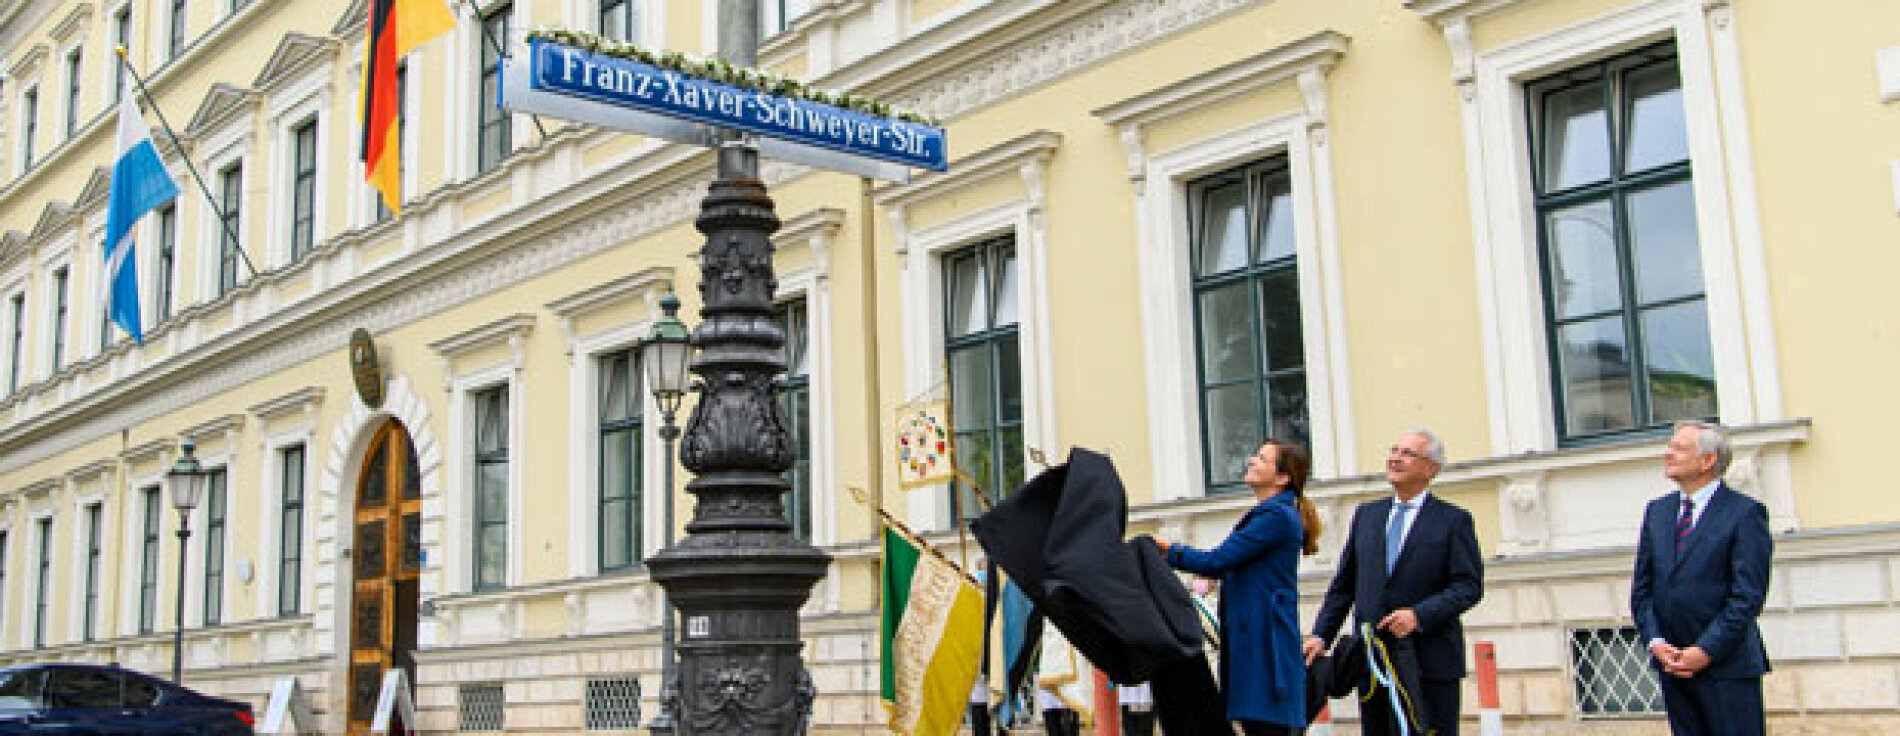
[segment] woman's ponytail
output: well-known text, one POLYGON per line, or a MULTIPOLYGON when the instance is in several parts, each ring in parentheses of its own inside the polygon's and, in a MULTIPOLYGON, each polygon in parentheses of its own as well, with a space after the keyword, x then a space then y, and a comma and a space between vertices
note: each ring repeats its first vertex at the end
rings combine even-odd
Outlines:
POLYGON ((1311 460, 1306 450, 1296 444, 1269 439, 1266 443, 1277 447, 1278 472, 1286 474, 1289 480, 1286 490, 1295 494, 1295 499, 1303 530, 1302 552, 1307 555, 1318 554, 1322 523, 1316 507, 1304 494, 1304 485, 1310 473, 1311 460))

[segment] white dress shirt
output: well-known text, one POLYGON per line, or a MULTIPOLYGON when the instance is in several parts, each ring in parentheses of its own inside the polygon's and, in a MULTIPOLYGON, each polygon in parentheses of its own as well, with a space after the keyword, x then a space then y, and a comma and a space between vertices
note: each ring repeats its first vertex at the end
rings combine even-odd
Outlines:
MULTIPOLYGON (((1423 505, 1430 494, 1429 490, 1424 490, 1408 502, 1412 505, 1408 511, 1400 537, 1400 549, 1403 545, 1419 516, 1423 505)), ((1395 496, 1392 504, 1388 511, 1388 516, 1381 528, 1381 533, 1390 526, 1393 516, 1399 512, 1399 499, 1395 496)))

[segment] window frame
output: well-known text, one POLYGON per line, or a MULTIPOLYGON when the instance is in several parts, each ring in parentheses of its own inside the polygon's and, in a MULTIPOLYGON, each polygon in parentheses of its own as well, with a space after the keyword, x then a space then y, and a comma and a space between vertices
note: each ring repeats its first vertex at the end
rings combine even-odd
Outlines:
POLYGON ((518 411, 513 381, 488 384, 468 391, 470 480, 470 586, 472 591, 488 591, 507 588, 512 582, 512 559, 516 546, 512 537, 511 513, 517 484, 513 451, 517 444, 512 434, 518 411), (501 447, 484 450, 481 445, 482 415, 481 403, 498 392, 500 396, 499 404, 504 414, 500 431, 501 447), (483 502, 482 469, 485 465, 503 465, 507 485, 502 489, 503 509, 487 509, 483 502), (481 544, 482 534, 489 527, 500 527, 503 540, 500 565, 500 580, 483 578, 483 567, 487 561, 481 544))
MULTIPOLYGON (((132 46, 130 36, 132 28, 131 11, 131 3, 127 1, 118 5, 111 13, 110 37, 116 47, 123 47, 129 50, 132 46)), ((109 64, 108 83, 111 90, 110 102, 115 107, 123 101, 125 93, 129 91, 128 84, 130 80, 125 62, 109 64)))
MULTIPOLYGON (((1003 233, 936 254, 943 277, 941 310, 945 318, 941 321, 945 392, 953 407, 960 406, 955 395, 957 353, 980 350, 988 354, 985 363, 991 403, 987 408, 984 425, 975 431, 983 433, 995 460, 989 478, 977 478, 991 498, 1001 499, 1024 479, 1012 478, 1002 450, 1002 437, 1015 429, 1020 443, 1013 459, 1024 478, 1028 473, 1027 396, 1025 392, 1022 328, 1024 309, 1020 285, 1025 276, 1021 249, 1014 233, 1003 233), (951 332, 957 284, 952 283, 955 262, 966 259, 975 263, 985 282, 979 286, 985 291, 985 325, 980 329, 957 336, 951 332), (1016 322, 999 325, 994 318, 1001 287, 995 281, 996 273, 995 253, 1007 246, 1009 261, 1014 263, 1019 292, 1011 297, 1016 305, 1016 322), (1004 419, 1001 388, 1004 374, 1002 352, 1004 344, 1012 345, 1016 358, 1018 414, 1013 421, 1004 419)), ((953 515, 958 509, 967 517, 973 517, 982 509, 973 495, 958 498, 963 507, 947 509, 953 515)), ((952 411, 952 434, 957 448, 963 447, 965 431, 960 413, 952 411)), ((950 484, 952 493, 964 493, 969 489, 962 479, 950 484)), ((959 450, 956 462, 962 467, 968 462, 959 450)))
POLYGON ((160 207, 154 217, 153 222, 155 248, 153 256, 154 268, 153 273, 152 300, 155 317, 153 325, 163 324, 171 318, 175 299, 177 247, 179 212, 176 202, 168 202, 160 207))
POLYGON ((783 379, 780 408, 794 448, 794 467, 785 473, 789 487, 786 494, 785 510, 794 538, 809 542, 815 539, 814 517, 816 465, 813 444, 813 406, 811 303, 805 294, 776 301, 773 314, 785 334, 784 355, 787 366, 783 379), (802 405, 807 422, 798 421, 798 410, 802 405), (795 369, 801 361, 807 367, 802 371, 795 369), (802 334, 803 338, 794 340, 794 336, 802 334))
POLYGON ((291 201, 288 245, 290 262, 294 263, 308 255, 315 245, 318 222, 317 203, 319 197, 320 121, 316 115, 311 115, 291 125, 289 131, 289 144, 291 156, 289 196, 291 201), (306 136, 308 141, 308 158, 304 157, 306 136), (299 189, 307 183, 307 189, 299 189))
POLYGON ((103 560, 103 536, 101 526, 104 522, 103 500, 92 499, 85 502, 82 509, 86 527, 83 572, 84 585, 82 599, 81 640, 90 642, 96 638, 96 622, 100 597, 98 587, 100 566, 103 560))
POLYGON ((36 571, 34 614, 32 640, 34 648, 44 648, 47 644, 47 616, 50 605, 54 519, 49 513, 35 517, 34 522, 37 531, 38 551, 38 560, 36 571))
POLYGON ((69 141, 77 134, 81 121, 81 98, 83 87, 83 79, 84 45, 76 45, 66 51, 64 56, 67 85, 65 103, 64 138, 69 141))
POLYGON ((307 443, 299 441, 277 447, 273 453, 277 461, 277 565, 276 575, 277 589, 275 610, 278 617, 291 617, 301 613, 304 552, 303 548, 307 537, 305 511, 307 503, 309 465, 307 443), (289 531, 296 529, 296 541, 288 541, 289 531), (294 470, 290 458, 294 455, 297 459, 294 470), (294 486, 296 494, 290 493, 294 486))
POLYGON ((492 87, 498 97, 500 89, 500 65, 508 53, 507 46, 514 23, 514 3, 510 0, 488 8, 480 14, 474 33, 477 47, 475 57, 476 81, 474 95, 476 104, 474 173, 478 176, 499 167, 514 152, 512 113, 498 108, 495 100, 485 92, 492 87), (496 23, 499 28, 497 47, 488 41, 496 23), (489 143, 492 135, 498 149, 493 158, 489 158, 489 143), (492 48, 494 57, 488 57, 492 48))
POLYGON ((243 219, 245 165, 241 156, 216 169, 219 183, 217 212, 213 212, 214 232, 218 249, 214 266, 215 297, 222 297, 237 289, 242 283, 239 266, 243 219))
POLYGON ((11 315, 11 331, 9 343, 9 371, 8 394, 16 393, 20 389, 24 365, 24 353, 26 345, 26 308, 27 302, 25 290, 14 292, 9 300, 11 315))
POLYGON ((21 113, 22 127, 20 132, 22 173, 31 171, 35 163, 36 145, 40 109, 39 84, 36 82, 25 86, 21 95, 21 113))
POLYGON ((163 562, 162 530, 163 520, 163 492, 161 484, 153 483, 141 488, 142 514, 140 521, 141 549, 141 565, 139 583, 138 608, 135 616, 137 624, 136 633, 141 635, 155 633, 158 623, 158 600, 161 577, 160 568, 163 562))
POLYGON ((188 40, 187 16, 188 6, 187 0, 171 0, 167 16, 167 63, 178 58, 189 45, 188 40))
POLYGON ((203 589, 198 623, 202 626, 217 626, 223 622, 226 556, 228 552, 229 488, 229 466, 219 466, 207 469, 203 488, 201 533, 203 537, 200 564, 203 589))
POLYGON ((66 355, 68 323, 71 316, 71 263, 63 263, 54 267, 51 276, 52 282, 49 287, 50 310, 48 367, 47 376, 57 374, 65 364, 66 355))
POLYGON ((600 574, 645 568, 647 538, 645 533, 647 493, 645 480, 648 468, 645 447, 648 436, 646 418, 647 390, 641 349, 636 345, 592 355, 596 372, 594 413, 595 423, 595 571, 600 574), (627 361, 633 410, 630 416, 611 420, 604 416, 607 368, 603 364, 622 359, 627 361), (624 474, 629 484, 625 494, 610 496, 607 484, 607 445, 610 435, 626 433, 631 465, 624 474), (630 510, 625 561, 610 565, 607 538, 608 504, 625 503, 630 510))

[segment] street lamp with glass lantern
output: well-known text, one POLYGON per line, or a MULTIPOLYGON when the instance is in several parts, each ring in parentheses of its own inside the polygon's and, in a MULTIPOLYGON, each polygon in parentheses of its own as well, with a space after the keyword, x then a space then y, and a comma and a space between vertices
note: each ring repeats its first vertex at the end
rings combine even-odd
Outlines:
POLYGON ((190 514, 197 506, 207 473, 195 456, 195 443, 189 439, 181 442, 181 455, 167 474, 172 495, 172 504, 179 514, 179 554, 172 678, 174 684, 182 683, 182 663, 184 623, 184 603, 189 531, 188 523, 190 514))
MULTIPOLYGON (((650 389, 662 416, 660 435, 665 445, 663 495, 663 536, 666 547, 674 544, 674 449, 681 432, 674 420, 688 388, 688 368, 692 354, 691 333, 677 315, 681 303, 676 295, 669 292, 659 301, 664 316, 655 323, 641 350, 650 389)), ((662 660, 660 712, 648 726, 651 733, 672 733, 676 723, 677 689, 675 663, 675 613, 663 589, 662 612, 662 660)))

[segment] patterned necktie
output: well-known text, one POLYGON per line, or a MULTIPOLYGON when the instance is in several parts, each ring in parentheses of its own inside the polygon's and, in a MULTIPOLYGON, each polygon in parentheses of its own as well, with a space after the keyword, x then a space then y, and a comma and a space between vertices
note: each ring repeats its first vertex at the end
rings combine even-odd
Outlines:
POLYGON ((1682 499, 1681 513, 1676 526, 1675 539, 1675 552, 1678 559, 1682 555, 1689 535, 1693 528, 1694 514, 1694 501, 1689 496, 1682 499))
POLYGON ((1386 528, 1386 571, 1389 575, 1399 555, 1400 549, 1404 536, 1406 520, 1415 503, 1409 502, 1398 502, 1386 528))

